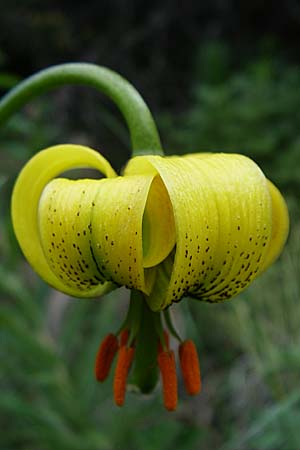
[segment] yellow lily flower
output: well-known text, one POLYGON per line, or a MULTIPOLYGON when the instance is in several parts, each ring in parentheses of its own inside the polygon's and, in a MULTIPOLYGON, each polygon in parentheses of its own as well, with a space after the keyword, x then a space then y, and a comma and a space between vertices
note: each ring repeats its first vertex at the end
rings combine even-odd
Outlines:
POLYGON ((18 177, 12 199, 12 215, 15 232, 24 253, 31 265, 42 278, 56 289, 76 297, 95 297, 121 285, 141 291, 153 311, 161 311, 186 295, 211 302, 217 302, 233 297, 242 291, 278 257, 286 240, 288 228, 288 217, 286 205, 279 191, 268 181, 255 163, 245 156, 234 154, 198 154, 181 157, 142 156, 130 159, 122 177, 118 177, 108 162, 97 152, 86 147, 75 145, 59 145, 40 152, 29 161, 18 177), (99 170, 106 178, 99 180, 72 180, 54 177, 65 171, 79 167, 90 167, 99 170))
MULTIPOLYGON (((256 164, 247 157, 235 154, 196 154, 183 157, 139 156, 130 160, 122 177, 118 177, 108 162, 97 152, 86 147, 75 145, 62 145, 49 148, 35 155, 22 170, 17 180, 12 197, 12 215, 15 232, 24 254, 37 273, 54 288, 76 297, 92 297, 101 295, 121 285, 142 292, 151 311, 159 312, 186 296, 211 302, 218 302, 231 298, 241 292, 278 257, 286 240, 288 229, 288 215, 286 205, 279 191, 265 177, 256 164), (101 180, 54 178, 63 172, 78 167, 91 167, 98 170, 106 177, 101 180)), ((137 336, 133 333, 132 342, 137 336)))
POLYGON ((136 360, 132 381, 144 392, 150 391, 156 383, 156 360, 162 376, 164 403, 167 409, 175 410, 177 402, 177 383, 174 354, 169 347, 168 334, 163 331, 163 316, 168 329, 180 342, 180 362, 187 391, 193 395, 199 392, 201 386, 199 362, 194 344, 190 340, 182 341, 172 324, 167 307, 187 297, 214 303, 232 298, 248 287, 250 283, 273 263, 280 254, 287 238, 289 222, 286 204, 280 193, 251 159, 237 154, 207 153, 166 157, 157 154, 137 156, 129 160, 122 177, 117 175, 107 160, 96 151, 80 145, 58 145, 37 153, 23 168, 15 184, 12 200, 12 217, 15 233, 25 256, 36 272, 52 287, 71 296, 86 298, 100 296, 120 286, 127 286, 133 293, 127 317, 119 331, 106 337, 99 349, 95 369, 96 378, 101 382, 107 377, 114 355, 118 352, 114 384, 115 403, 120 406, 124 402, 127 376, 132 362, 136 360), (79 167, 96 168, 104 178, 72 180, 57 177, 64 172, 79 167))

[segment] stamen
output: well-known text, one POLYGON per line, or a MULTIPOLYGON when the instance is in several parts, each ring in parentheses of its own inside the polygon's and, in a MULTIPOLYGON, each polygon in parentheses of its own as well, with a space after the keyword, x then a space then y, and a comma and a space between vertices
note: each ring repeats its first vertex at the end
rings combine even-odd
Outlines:
POLYGON ((169 350, 169 335, 167 331, 165 329, 163 332, 163 341, 159 339, 158 348, 158 353, 160 353, 164 351, 165 350, 169 350))
POLYGON ((129 331, 128 329, 124 329, 120 334, 120 346, 123 346, 127 344, 129 337, 129 331))
POLYGON ((178 397, 177 392, 177 383, 176 368, 174 352, 171 350, 163 351, 158 354, 158 365, 161 373, 162 379, 163 395, 164 401, 164 405, 167 410, 172 411, 176 409, 178 397))
POLYGON ((133 359, 134 353, 134 347, 127 347, 123 345, 119 348, 117 363, 115 371, 113 387, 114 397, 115 402, 117 406, 122 406, 124 403, 126 391, 126 383, 129 370, 133 359))
POLYGON ((101 382, 105 380, 109 374, 110 368, 112 364, 113 360, 118 349, 118 342, 117 337, 113 334, 108 334, 104 339, 101 344, 98 350, 95 363, 95 368, 94 370, 96 379, 101 382))
POLYGON ((195 395, 199 393, 201 389, 201 380, 200 367, 198 355, 196 347, 192 340, 186 340, 180 345, 179 350, 179 354, 181 369, 185 386, 187 391, 191 395, 195 395))

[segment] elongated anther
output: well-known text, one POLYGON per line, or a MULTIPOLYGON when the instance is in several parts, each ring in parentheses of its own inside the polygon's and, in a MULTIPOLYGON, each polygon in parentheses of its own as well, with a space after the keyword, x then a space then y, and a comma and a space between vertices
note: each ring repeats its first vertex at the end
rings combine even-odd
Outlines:
POLYGON ((192 340, 186 340, 180 345, 179 350, 179 356, 181 368, 182 373, 184 382, 187 392, 191 395, 195 395, 199 393, 201 389, 201 380, 200 367, 198 355, 196 347, 192 340))
POLYGON ((112 364, 114 358, 118 350, 118 342, 117 337, 113 334, 108 334, 104 339, 101 344, 97 353, 95 364, 95 376, 97 380, 101 382, 105 380, 109 374, 110 368, 112 364))
POLYGON ((117 406, 122 406, 124 403, 126 391, 126 386, 128 373, 134 356, 134 347, 127 347, 124 345, 122 345, 119 350, 113 385, 114 399, 117 406))
POLYGON ((162 379, 164 405, 167 410, 172 411, 176 409, 177 405, 178 398, 177 387, 177 383, 176 366, 174 352, 171 350, 167 351, 163 351, 158 354, 158 364, 160 371, 162 379))

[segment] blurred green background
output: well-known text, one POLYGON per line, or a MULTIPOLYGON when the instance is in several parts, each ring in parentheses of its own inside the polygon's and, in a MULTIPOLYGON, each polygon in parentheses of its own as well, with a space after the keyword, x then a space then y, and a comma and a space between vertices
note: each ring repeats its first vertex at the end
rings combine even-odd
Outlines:
POLYGON ((203 2, 149 1, 90 1, 77 3, 66 0, 49 2, 0 0, 0 89, 3 94, 18 81, 38 70, 57 63, 72 61, 92 62, 107 66, 121 73, 136 86, 150 107, 157 120, 166 154, 213 150, 244 153, 252 157, 283 192, 288 202, 292 225, 288 243, 280 260, 236 300, 220 305, 208 305, 186 300, 173 309, 177 325, 183 335, 194 338, 200 354, 203 379, 203 393, 196 398, 187 398, 180 383, 180 403, 177 411, 171 414, 164 411, 159 387, 149 398, 128 393, 125 406, 120 410, 112 404, 111 379, 102 385, 96 384, 93 377, 94 357, 102 337, 117 327, 126 309, 128 294, 124 289, 113 293, 103 300, 74 300, 51 290, 32 272, 23 258, 13 235, 9 213, 10 194, 15 177, 26 160, 39 149, 61 142, 83 143, 100 150, 118 170, 130 156, 129 136, 118 111, 105 99, 86 88, 73 87, 63 88, 32 102, 1 127, 0 138, 0 328, 1 346, 0 447, 4 450, 169 450, 173 449, 246 450, 300 450, 300 219, 299 209, 300 183, 300 4, 297 0, 236 2, 212 0, 203 2))

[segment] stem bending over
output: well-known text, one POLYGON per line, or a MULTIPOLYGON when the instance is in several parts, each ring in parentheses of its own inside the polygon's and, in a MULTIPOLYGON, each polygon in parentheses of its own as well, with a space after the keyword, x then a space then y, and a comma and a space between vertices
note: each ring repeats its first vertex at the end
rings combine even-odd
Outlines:
POLYGON ((135 88, 121 76, 109 69, 92 64, 84 63, 66 63, 68 64, 57 65, 41 71, 26 79, 20 83, 0 100, 0 124, 7 119, 15 112, 32 99, 55 88, 66 85, 83 85, 91 87, 106 95, 114 102, 121 112, 125 119, 128 126, 131 138, 133 156, 148 154, 163 154, 157 129, 152 116, 147 106, 142 98, 135 88))

